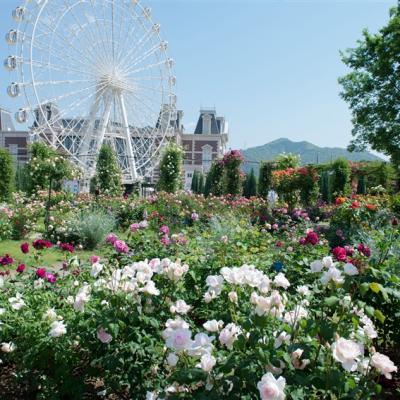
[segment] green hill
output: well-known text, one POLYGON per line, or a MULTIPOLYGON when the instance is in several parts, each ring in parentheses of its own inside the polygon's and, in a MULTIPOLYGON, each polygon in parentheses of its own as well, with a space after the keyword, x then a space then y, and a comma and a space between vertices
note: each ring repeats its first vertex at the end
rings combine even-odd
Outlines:
POLYGON ((282 153, 291 153, 300 155, 302 165, 318 163, 320 164, 329 162, 339 157, 343 157, 351 161, 374 161, 382 159, 368 152, 357 152, 351 153, 342 148, 319 147, 310 143, 305 141, 295 142, 285 138, 281 138, 263 145, 246 149, 241 151, 245 159, 244 170, 246 172, 250 171, 252 167, 258 174, 258 162, 263 161, 268 161, 273 159, 278 155, 282 153))

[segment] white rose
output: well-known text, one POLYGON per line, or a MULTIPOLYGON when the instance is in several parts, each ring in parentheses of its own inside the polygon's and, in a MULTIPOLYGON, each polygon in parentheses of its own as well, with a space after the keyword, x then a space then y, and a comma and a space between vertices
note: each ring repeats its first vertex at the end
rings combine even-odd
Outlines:
POLYGON ((0 316, 4 314, 6 310, 4 309, 6 308, 0 308, 0 316))
POLYGON ((14 351, 15 349, 15 345, 11 342, 7 343, 1 343, 1 351, 5 353, 9 353, 14 351))
POLYGON ((258 382, 257 387, 260 393, 261 400, 284 400, 285 398, 284 390, 286 383, 285 378, 281 377, 277 379, 269 372, 263 376, 260 382, 258 382))
POLYGON ((328 257, 323 257, 322 262, 322 263, 324 267, 329 269, 330 268, 334 266, 336 264, 333 261, 332 257, 330 256, 326 256, 328 257))
POLYGON ((397 366, 395 366, 393 362, 387 356, 377 352, 376 353, 372 355, 370 363, 372 367, 376 368, 376 369, 388 379, 392 379, 391 371, 392 372, 397 372, 397 366))
POLYGON ((315 260, 317 261, 313 261, 310 265, 310 268, 312 272, 321 272, 324 266, 322 262, 318 260, 315 260))
POLYGON ((285 289, 287 289, 290 285, 289 281, 288 281, 283 273, 278 273, 275 277, 273 283, 278 287, 282 287, 285 289))
POLYGON ((16 293, 16 296, 14 297, 9 298, 9 302, 13 310, 20 310, 25 304, 24 299, 23 301, 22 296, 20 293, 16 293))
POLYGON ((345 370, 350 371, 355 371, 357 368, 357 360, 361 358, 364 353, 364 349, 362 345, 353 341, 338 337, 335 342, 331 346, 334 359, 340 362, 345 370))
POLYGON ((347 275, 351 276, 358 275, 359 273, 358 269, 352 264, 350 263, 346 263, 344 267, 344 273, 347 275))
POLYGON ((241 328, 233 323, 229 323, 220 333, 219 338, 219 340, 221 344, 226 345, 227 348, 231 350, 233 348, 233 344, 237 339, 238 335, 241 333, 241 328))
POLYGON ((43 318, 49 319, 49 320, 53 321, 57 319, 57 314, 54 309, 55 308, 51 308, 47 310, 44 315, 43 318))
POLYGON ((63 321, 54 321, 50 326, 49 336, 55 338, 57 338, 65 334, 66 332, 66 327, 63 321))
POLYGON ((176 366, 179 360, 179 357, 174 353, 169 353, 166 360, 169 366, 174 367, 176 366))
POLYGON ((203 324, 203 326, 207 331, 212 332, 218 332, 223 326, 223 321, 211 320, 210 320, 203 324))
POLYGON ((297 290, 297 291, 300 295, 305 296, 309 295, 310 291, 307 285, 300 285, 302 286, 298 286, 296 290, 297 290))
POLYGON ((200 360, 200 363, 195 366, 198 368, 200 368, 205 372, 209 373, 215 365, 216 363, 216 359, 211 355, 206 353, 206 354, 203 355, 200 360))
POLYGON ((188 311, 192 308, 183 300, 177 300, 175 304, 171 305, 170 310, 171 313, 177 313, 183 315, 188 313, 188 311))
POLYGON ((285 332, 281 332, 276 338, 274 344, 274 348, 276 349, 280 347, 283 343, 288 344, 289 344, 291 336, 285 332))
POLYGON ((192 333, 189 329, 183 328, 179 328, 177 329, 172 331, 170 335, 167 339, 166 342, 166 346, 171 349, 179 351, 186 350, 192 347, 193 342, 191 338, 192 333))
POLYGON ((105 266, 101 264, 97 262, 93 264, 91 268, 91 272, 90 273, 92 277, 96 278, 103 269, 104 267, 105 266))
POLYGON ((228 295, 228 297, 230 301, 231 302, 237 304, 238 300, 238 296, 236 292, 235 291, 231 291, 228 295))
POLYGON ((330 283, 330 281, 332 281, 337 284, 341 284, 345 281, 344 280, 343 276, 341 275, 341 271, 339 270, 335 267, 331 267, 327 270, 329 271, 324 272, 320 279, 322 283, 322 284, 326 285, 330 283))

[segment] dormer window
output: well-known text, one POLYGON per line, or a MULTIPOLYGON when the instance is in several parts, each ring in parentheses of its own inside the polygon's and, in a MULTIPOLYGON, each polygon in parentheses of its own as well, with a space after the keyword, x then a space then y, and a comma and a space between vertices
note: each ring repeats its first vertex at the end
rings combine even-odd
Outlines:
POLYGON ((203 134, 204 134, 208 135, 211 134, 211 115, 207 114, 203 114, 202 118, 203 120, 203 134))

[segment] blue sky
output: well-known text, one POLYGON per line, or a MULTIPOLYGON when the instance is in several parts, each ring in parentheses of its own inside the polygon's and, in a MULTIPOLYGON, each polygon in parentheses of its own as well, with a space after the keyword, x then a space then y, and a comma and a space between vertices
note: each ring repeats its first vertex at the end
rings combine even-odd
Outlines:
MULTIPOLYGON (((230 125, 230 148, 241 148, 259 145, 281 137, 286 137, 293 140, 306 140, 322 146, 346 146, 351 138, 351 117, 346 104, 340 99, 337 78, 347 72, 340 59, 339 50, 354 46, 364 27, 375 33, 388 19, 389 8, 397 4, 396 0, 317 0, 311 1, 287 0, 148 0, 141 2, 152 7, 154 21, 161 23, 162 35, 169 43, 169 54, 176 62, 178 105, 185 113, 184 121, 188 131, 193 130, 200 106, 215 106, 218 113, 226 117, 230 125)), ((21 2, 13 0, 1 0, 0 16, 2 29, 5 34, 13 25, 10 13, 21 2)), ((1 83, 0 106, 14 110, 13 100, 7 97, 6 88, 9 81, 8 73, 2 68, 0 74, 1 83)), ((2 39, 0 49, 2 60, 11 51, 2 39)))

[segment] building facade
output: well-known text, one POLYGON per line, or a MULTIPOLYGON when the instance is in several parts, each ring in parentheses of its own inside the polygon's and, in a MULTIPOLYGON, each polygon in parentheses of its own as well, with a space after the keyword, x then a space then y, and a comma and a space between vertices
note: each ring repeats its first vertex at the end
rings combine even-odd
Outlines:
POLYGON ((16 131, 11 114, 9 111, 0 108, 0 147, 6 149, 10 152, 14 159, 17 165, 28 161, 28 153, 29 133, 26 131, 16 131))
POLYGON ((222 157, 226 150, 228 140, 229 130, 228 123, 225 118, 217 115, 215 108, 205 108, 200 110, 200 114, 195 129, 193 133, 186 133, 183 129, 178 132, 178 143, 184 148, 184 163, 183 167, 184 173, 184 187, 186 190, 190 189, 193 175, 195 170, 201 172, 206 176, 214 160, 222 157))

